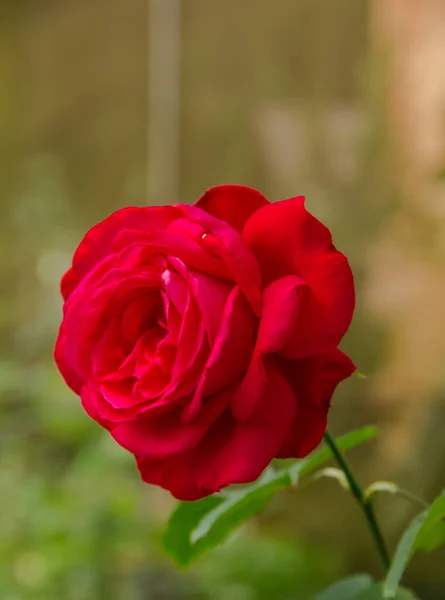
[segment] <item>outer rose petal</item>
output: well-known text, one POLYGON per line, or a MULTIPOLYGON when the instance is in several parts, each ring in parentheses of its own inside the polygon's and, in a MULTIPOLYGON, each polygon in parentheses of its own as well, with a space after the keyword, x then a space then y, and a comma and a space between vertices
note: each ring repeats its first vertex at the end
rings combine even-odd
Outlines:
POLYGON ((125 422, 152 417, 169 412, 178 408, 182 408, 187 400, 187 394, 190 394, 191 390, 186 391, 180 390, 177 395, 170 396, 167 401, 162 398, 153 402, 147 400, 136 393, 135 404, 131 407, 123 409, 114 408, 105 398, 99 389, 85 385, 81 389, 81 402, 84 409, 89 416, 100 424, 106 429, 111 430, 118 424, 125 422))
POLYGON ((113 243, 117 234, 124 229, 131 229, 148 232, 158 229, 165 229, 178 212, 171 206, 163 206, 161 207, 127 207, 113 213, 107 218, 90 229, 86 234, 74 254, 72 267, 64 276, 61 283, 62 294, 65 300, 88 272, 103 259, 113 252, 113 243))
POLYGON ((243 421, 250 418, 257 405, 261 400, 264 388, 265 372, 263 361, 265 355, 278 352, 286 345, 298 319, 306 287, 303 281, 298 276, 288 276, 271 283, 263 292, 263 306, 256 344, 248 370, 235 393, 231 405, 232 412, 236 419, 243 421))
POLYGON ((227 266, 232 275, 253 307, 254 311, 258 316, 261 312, 261 290, 262 286, 261 275, 258 264, 254 255, 244 242, 239 232, 225 222, 194 206, 182 205, 176 205, 189 220, 200 225, 205 233, 200 238, 201 246, 208 251, 210 255, 219 256, 227 266))
POLYGON ((162 457, 183 452, 197 445, 205 435, 216 419, 218 419, 227 407, 230 397, 226 391, 208 400, 193 423, 186 425, 181 422, 181 413, 180 409, 153 417, 144 418, 140 417, 135 420, 118 424, 111 430, 111 434, 118 443, 127 450, 140 457, 153 456, 162 457))
POLYGON ((114 419, 125 418, 120 410, 114 408, 106 402, 100 392, 88 386, 82 387, 81 402, 83 408, 89 417, 100 424, 103 427, 109 430, 114 419))
POLYGON ((199 499, 217 491, 230 484, 255 481, 276 455, 282 445, 290 424, 296 415, 296 401, 293 391, 273 362, 268 362, 266 367, 268 379, 268 386, 262 402, 250 420, 242 423, 237 422, 228 411, 217 421, 198 445, 190 451, 161 460, 150 458, 137 460, 142 479, 148 483, 153 483, 171 491, 176 498, 190 501, 199 499))
POLYGON ((65 381, 72 391, 79 395, 84 384, 84 380, 76 374, 76 373, 67 362, 65 349, 66 339, 65 328, 63 322, 62 323, 56 343, 54 352, 54 356, 57 366, 65 381))
POLYGON ((211 188, 202 195, 194 205, 217 218, 228 223, 235 229, 241 232, 247 220, 255 211, 270 203, 267 199, 255 189, 246 186, 238 185, 220 185, 211 188))
POLYGON ((257 350, 262 353, 268 353, 279 352, 287 344, 292 333, 297 323, 306 290, 305 282, 299 277, 294 275, 289 275, 273 282, 264 289, 263 296, 263 309, 259 326, 257 346, 257 350))
POLYGON ((144 273, 133 270, 120 270, 110 268, 107 274, 100 279, 100 287, 95 280, 95 274, 108 264, 107 258, 91 270, 80 283, 64 305, 63 335, 58 341, 59 349, 64 361, 78 377, 87 380, 91 378, 91 357, 92 349, 99 343, 107 324, 119 310, 123 296, 133 293, 137 294, 140 288, 156 289, 157 281, 150 273, 144 273))
POLYGON ((331 398, 338 384, 343 380, 353 374, 356 368, 350 359, 339 348, 328 353, 308 359, 293 361, 282 361, 283 368, 287 379, 294 391, 298 402, 298 412, 287 439, 280 451, 278 458, 303 458, 319 445, 326 429, 328 411, 331 398))
POLYGON ((334 248, 329 230, 305 210, 303 196, 271 204, 256 211, 247 222, 243 232, 243 238, 257 257, 266 284, 288 275, 298 275, 309 287, 302 311, 292 336, 283 354, 289 358, 302 358, 328 351, 336 347, 347 330, 351 321, 355 303, 354 283, 352 273, 346 258, 334 248))

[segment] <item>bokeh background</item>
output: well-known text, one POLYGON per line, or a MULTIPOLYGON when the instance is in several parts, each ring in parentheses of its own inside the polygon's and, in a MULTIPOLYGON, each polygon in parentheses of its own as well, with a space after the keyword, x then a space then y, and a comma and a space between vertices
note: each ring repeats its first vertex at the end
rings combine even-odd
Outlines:
MULTIPOLYGON (((183 574, 163 554, 159 540, 174 503, 168 494, 141 484, 131 458, 83 414, 77 398, 66 389, 52 362, 52 349, 62 311, 57 285, 82 234, 93 224, 121 206, 194 201, 207 187, 224 181, 252 185, 274 200, 299 194, 307 195, 309 208, 333 230, 336 243, 350 258, 357 280, 358 306, 353 326, 343 345, 368 379, 354 378, 340 386, 331 411, 331 431, 336 434, 370 422, 381 426, 381 439, 354 453, 352 461, 364 483, 391 477, 428 499, 445 486, 445 0, 103 0, 2 0, 0 26, 0 286, 1 359, 0 364, 0 597, 4 600, 292 600, 308 600, 329 582, 345 574, 378 568, 367 532, 351 499, 332 482, 321 482, 305 490, 279 495, 266 512, 183 574)), ((426 600, 445 599, 444 553, 415 558, 407 582, 426 600)), ((386 498, 378 504, 391 544, 413 512, 403 500, 386 498)))

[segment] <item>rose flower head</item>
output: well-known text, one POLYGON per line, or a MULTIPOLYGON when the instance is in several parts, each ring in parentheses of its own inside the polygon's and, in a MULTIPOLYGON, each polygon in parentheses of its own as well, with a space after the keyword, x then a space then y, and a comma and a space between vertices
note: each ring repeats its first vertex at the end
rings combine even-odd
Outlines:
POLYGON ((337 346, 350 325, 355 302, 353 277, 347 259, 333 246, 330 231, 305 209, 303 196, 271 203, 256 190, 238 185, 223 185, 209 189, 195 204, 122 208, 92 228, 83 238, 61 283, 64 305, 63 318, 55 349, 55 360, 69 387, 78 395, 87 414, 110 432, 116 442, 134 455, 143 480, 169 490, 176 498, 195 501, 228 485, 255 481, 274 458, 304 457, 319 444, 325 431, 330 400, 338 382, 351 375, 356 367, 337 346))

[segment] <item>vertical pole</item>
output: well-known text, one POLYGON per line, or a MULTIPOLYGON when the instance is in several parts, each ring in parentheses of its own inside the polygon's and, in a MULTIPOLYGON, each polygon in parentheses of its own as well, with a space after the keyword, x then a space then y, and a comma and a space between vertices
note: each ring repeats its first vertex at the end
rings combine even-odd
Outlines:
POLYGON ((148 204, 167 204, 179 202, 180 166, 180 119, 181 97, 181 9, 182 0, 148 0, 148 34, 149 38, 148 53, 148 204))

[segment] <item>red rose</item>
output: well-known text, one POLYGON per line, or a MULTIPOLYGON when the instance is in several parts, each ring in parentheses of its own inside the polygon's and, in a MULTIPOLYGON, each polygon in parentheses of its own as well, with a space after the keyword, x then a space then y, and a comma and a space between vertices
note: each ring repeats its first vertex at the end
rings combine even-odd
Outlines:
POLYGON ((330 398, 337 384, 355 370, 353 363, 336 347, 349 327, 354 307, 353 277, 346 258, 334 248, 329 230, 305 210, 303 196, 271 204, 258 192, 247 187, 226 185, 209 189, 194 206, 184 205, 120 209, 88 232, 75 253, 72 267, 63 278, 64 315, 55 351, 56 362, 68 385, 78 394, 87 413, 110 432, 116 441, 135 455, 143 480, 166 488, 178 499, 195 500, 217 491, 227 485, 255 480, 274 457, 303 457, 318 445, 325 431, 330 398))

